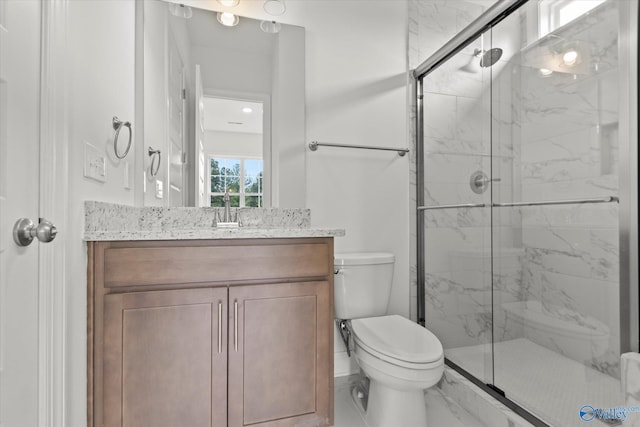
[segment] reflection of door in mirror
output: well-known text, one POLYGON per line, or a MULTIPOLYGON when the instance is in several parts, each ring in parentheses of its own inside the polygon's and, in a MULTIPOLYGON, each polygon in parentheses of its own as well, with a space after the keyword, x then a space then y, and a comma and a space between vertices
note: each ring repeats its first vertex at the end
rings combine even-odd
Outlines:
POLYGON ((231 207, 264 207, 264 187, 263 183, 264 167, 263 155, 264 139, 264 102, 257 95, 254 99, 205 96, 203 100, 204 129, 203 152, 198 155, 206 160, 207 206, 220 207, 224 206, 223 199, 225 192, 229 193, 231 207))
POLYGON ((168 31, 168 61, 167 80, 168 130, 167 134, 169 141, 168 145, 169 151, 169 206, 184 206, 186 202, 183 167, 185 159, 184 151, 185 141, 185 109, 186 93, 184 73, 184 62, 181 57, 180 52, 171 31, 168 31))

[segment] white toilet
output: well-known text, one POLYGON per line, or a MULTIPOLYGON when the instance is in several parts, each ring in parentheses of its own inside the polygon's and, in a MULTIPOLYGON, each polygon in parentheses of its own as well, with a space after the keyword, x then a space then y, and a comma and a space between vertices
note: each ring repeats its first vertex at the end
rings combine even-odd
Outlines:
POLYGON ((389 253, 338 253, 334 255, 335 279, 335 318, 344 320, 353 340, 355 359, 369 381, 368 399, 361 404, 356 393, 352 393, 369 427, 427 427, 424 391, 437 383, 441 378, 444 368, 444 358, 442 344, 432 332, 399 315, 386 315, 391 289, 395 256, 389 253))

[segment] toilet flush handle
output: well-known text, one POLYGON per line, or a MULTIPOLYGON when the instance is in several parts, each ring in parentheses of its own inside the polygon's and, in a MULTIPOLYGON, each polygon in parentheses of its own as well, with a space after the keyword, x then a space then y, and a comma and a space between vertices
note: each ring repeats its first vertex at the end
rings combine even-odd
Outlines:
POLYGON ((336 319, 335 321, 341 336, 345 345, 348 357, 351 357, 350 351, 350 347, 349 343, 350 343, 351 332, 347 323, 347 320, 340 319, 336 319))

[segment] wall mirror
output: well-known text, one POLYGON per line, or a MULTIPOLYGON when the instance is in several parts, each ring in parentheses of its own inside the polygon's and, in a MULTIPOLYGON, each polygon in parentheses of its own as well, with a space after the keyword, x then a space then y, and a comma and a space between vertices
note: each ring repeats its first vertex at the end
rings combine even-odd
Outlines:
POLYGON ((145 180, 143 202, 144 206, 221 206, 224 193, 229 192, 232 207, 264 207, 279 206, 279 177, 286 173, 279 159, 293 144, 300 145, 304 140, 304 28, 297 26, 236 16, 234 26, 223 25, 228 16, 221 16, 218 12, 157 0, 143 2, 143 70, 142 74, 144 163, 142 174, 145 180), (151 148, 155 154, 147 156, 151 148))

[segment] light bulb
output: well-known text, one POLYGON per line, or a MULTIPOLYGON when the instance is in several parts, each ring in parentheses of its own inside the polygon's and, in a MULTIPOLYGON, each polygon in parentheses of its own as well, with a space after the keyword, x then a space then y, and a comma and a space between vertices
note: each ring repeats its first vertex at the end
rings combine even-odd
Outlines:
POLYGON ((540 75, 544 77, 546 77, 550 76, 553 72, 554 71, 544 68, 540 68, 539 71, 540 75))
POLYGON ((571 49, 569 50, 563 54, 563 61, 565 65, 572 66, 576 64, 578 57, 578 53, 575 49, 571 49))
POLYGON ((229 27, 237 25, 239 21, 239 17, 231 13, 227 12, 218 12, 217 16, 217 20, 223 25, 229 27))
POLYGON ((249 107, 244 107, 243 109, 242 107, 242 112, 247 114, 252 113, 253 109, 249 107))

